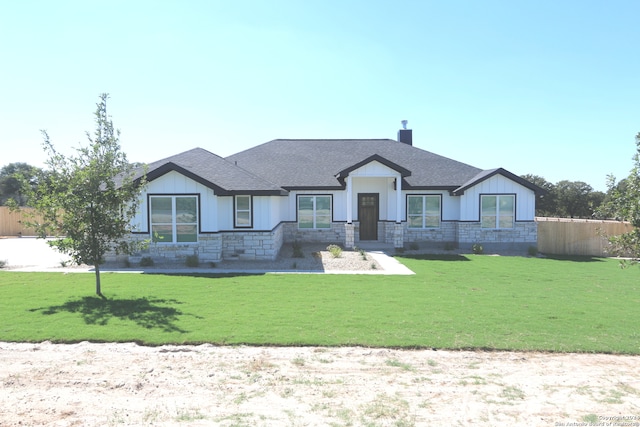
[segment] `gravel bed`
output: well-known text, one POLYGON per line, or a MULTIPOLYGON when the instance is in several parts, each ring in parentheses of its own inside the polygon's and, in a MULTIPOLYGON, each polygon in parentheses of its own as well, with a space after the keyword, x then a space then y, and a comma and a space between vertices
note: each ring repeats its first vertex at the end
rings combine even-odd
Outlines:
POLYGON ((292 244, 284 244, 277 259, 273 261, 235 260, 225 260, 216 264, 216 268, 225 269, 236 269, 282 271, 362 271, 382 269, 379 263, 365 252, 350 250, 343 250, 339 257, 334 257, 327 249, 328 244, 304 244, 299 247, 303 257, 295 256, 292 244))

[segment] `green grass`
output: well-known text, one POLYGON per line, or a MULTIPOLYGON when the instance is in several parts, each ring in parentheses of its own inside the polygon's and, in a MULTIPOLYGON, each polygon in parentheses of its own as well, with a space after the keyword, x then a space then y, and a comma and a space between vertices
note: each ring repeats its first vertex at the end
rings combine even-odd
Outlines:
POLYGON ((640 272, 636 269, 619 269, 617 261, 593 258, 559 259, 451 255, 424 259, 404 257, 399 259, 415 272, 416 276, 326 275, 268 275, 202 276, 104 273, 101 278, 106 300, 93 296, 94 276, 90 274, 0 272, 0 341, 134 341, 150 345, 169 343, 197 343, 273 345, 361 345, 365 346, 597 352, 640 354, 640 331, 637 327, 640 310, 640 272))

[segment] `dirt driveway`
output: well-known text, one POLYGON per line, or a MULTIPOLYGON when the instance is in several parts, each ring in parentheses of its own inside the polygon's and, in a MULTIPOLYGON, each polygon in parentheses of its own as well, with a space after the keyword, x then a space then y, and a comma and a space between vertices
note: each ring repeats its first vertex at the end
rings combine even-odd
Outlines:
POLYGON ((0 343, 0 426, 34 425, 71 426, 137 425, 306 426, 409 426, 442 425, 483 426, 640 425, 640 358, 631 356, 497 352, 459 352, 424 350, 416 351, 367 348, 264 347, 166 346, 153 348, 127 344, 93 344, 87 342, 72 345, 0 343))
POLYGON ((21 267, 31 267, 35 269, 60 268, 63 263, 68 263, 70 258, 66 255, 60 253, 50 247, 45 239, 38 239, 34 237, 12 238, 4 238, 0 237, 0 261, 6 265, 14 268, 21 267))

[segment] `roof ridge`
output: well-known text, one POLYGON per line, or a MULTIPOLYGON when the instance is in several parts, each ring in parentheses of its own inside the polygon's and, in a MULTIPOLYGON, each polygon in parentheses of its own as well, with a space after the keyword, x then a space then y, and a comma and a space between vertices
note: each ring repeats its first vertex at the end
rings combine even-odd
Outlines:
POLYGON ((279 141, 393 141, 397 142, 398 141, 388 138, 277 138, 268 142, 279 141))

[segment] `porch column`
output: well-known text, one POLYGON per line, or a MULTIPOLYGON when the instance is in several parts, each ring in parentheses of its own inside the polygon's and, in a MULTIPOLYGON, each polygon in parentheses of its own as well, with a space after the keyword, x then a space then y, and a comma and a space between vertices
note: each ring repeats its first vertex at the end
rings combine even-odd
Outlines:
POLYGON ((347 224, 352 224, 353 219, 352 208, 352 178, 349 174, 346 179, 346 191, 347 189, 346 196, 347 197, 346 204, 346 210, 347 218, 346 220, 347 224))
POLYGON ((347 218, 345 226, 345 246, 347 249, 351 249, 355 247, 355 232, 353 223, 352 194, 352 178, 349 174, 346 179, 346 206, 347 218))
POLYGON ((400 224, 402 220, 401 216, 402 196, 402 179, 401 175, 398 174, 396 177, 396 224, 400 224))
POLYGON ((395 248, 402 248, 404 245, 402 217, 401 215, 402 209, 401 210, 403 200, 402 197, 402 178, 399 173, 396 177, 396 223, 394 224, 393 235, 393 243, 395 248))
POLYGON ((353 249, 355 246, 355 233, 354 224, 352 223, 346 223, 345 226, 345 248, 349 249, 353 249))

